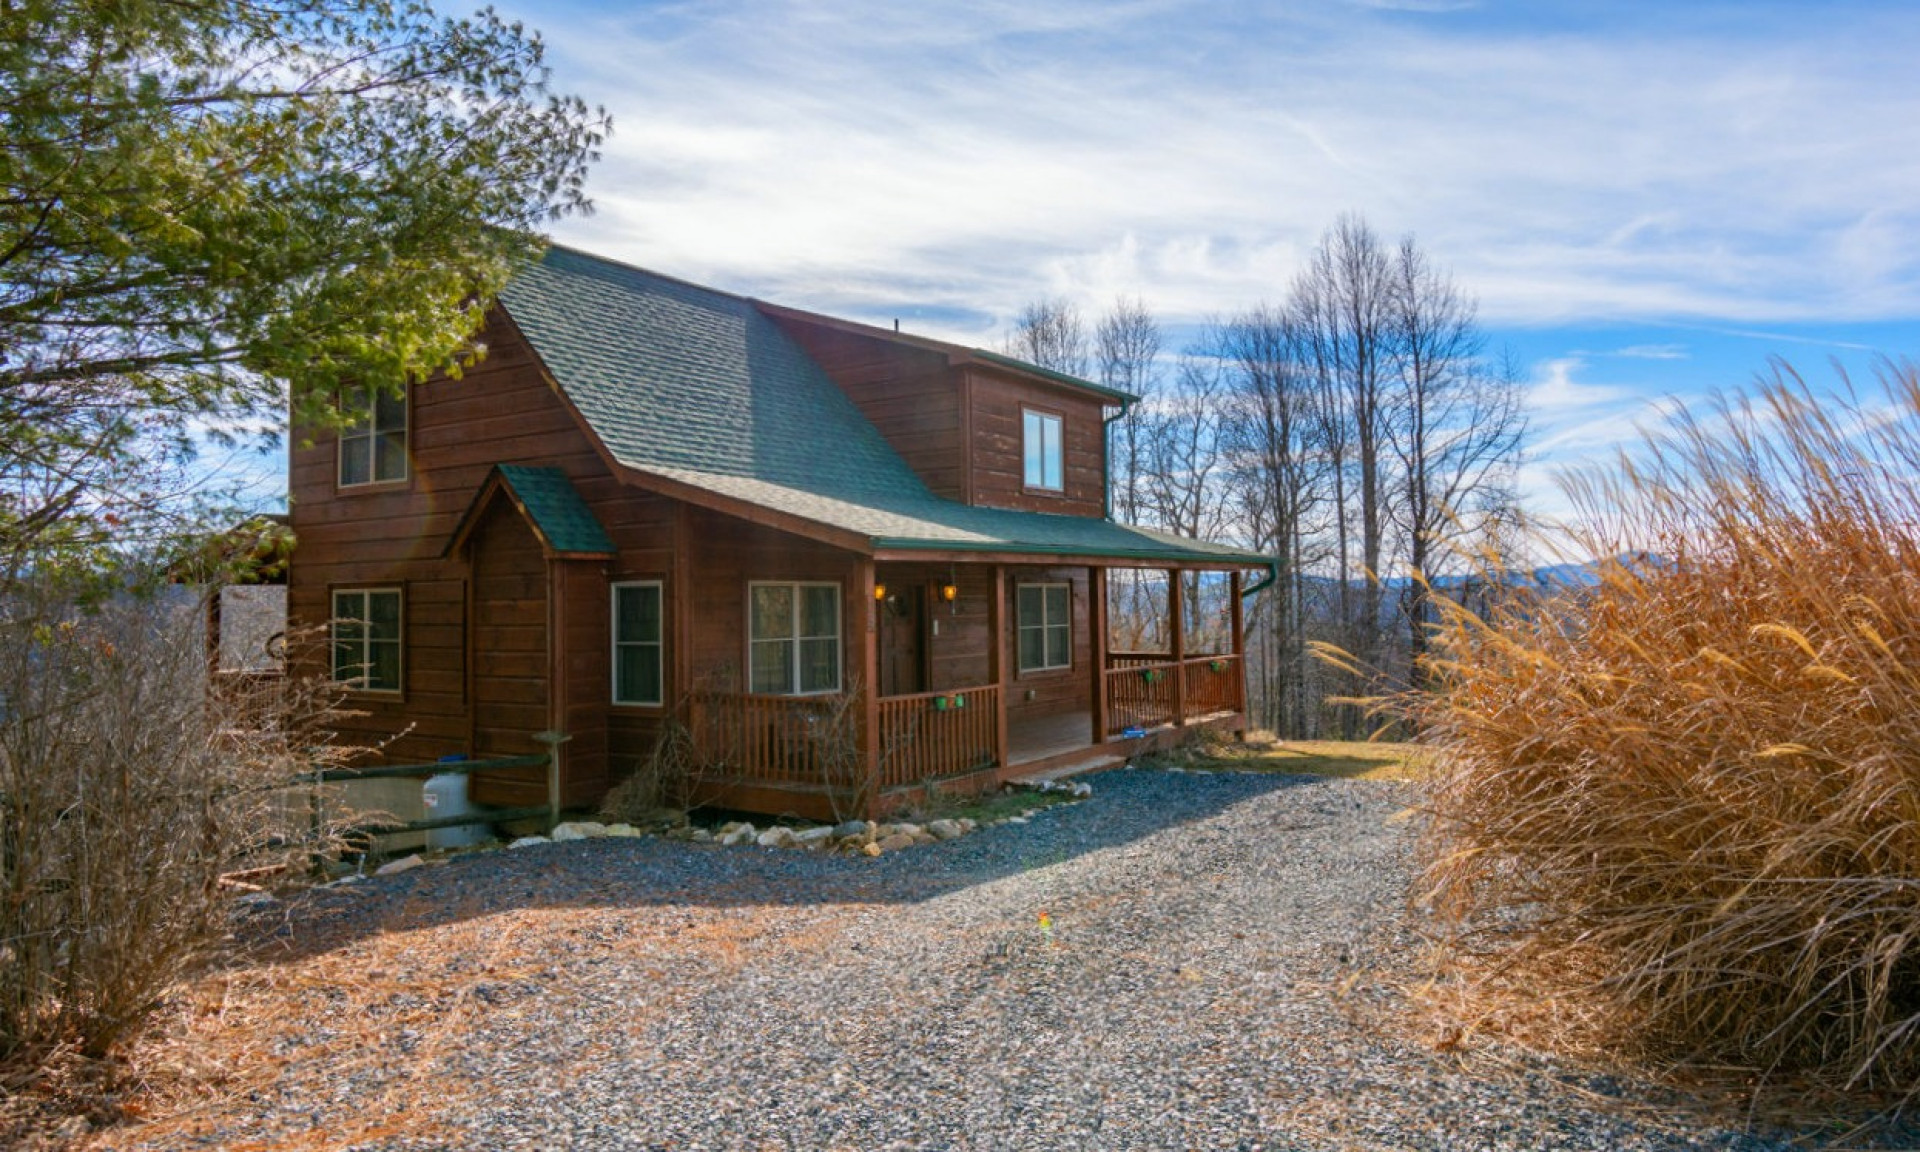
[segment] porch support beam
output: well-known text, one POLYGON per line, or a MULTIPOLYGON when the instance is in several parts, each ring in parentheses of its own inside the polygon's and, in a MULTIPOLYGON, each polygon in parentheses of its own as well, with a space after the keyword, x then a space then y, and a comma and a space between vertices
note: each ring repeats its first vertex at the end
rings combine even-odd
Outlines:
POLYGON ((1092 724, 1091 740, 1095 746, 1104 743, 1108 734, 1107 696, 1107 672, 1109 637, 1107 574, 1105 567, 1089 567, 1088 572, 1088 612, 1092 659, 1090 708, 1092 724))
POLYGON ((859 698, 854 703, 860 710, 858 755, 864 776, 859 801, 864 819, 879 819, 880 739, 878 633, 878 605, 875 599, 876 566, 871 556, 858 559, 853 589, 858 605, 850 615, 858 624, 853 630, 859 653, 859 698))
POLYGON ((1185 634, 1183 615, 1183 591, 1180 569, 1169 569, 1167 573, 1171 659, 1174 663, 1172 721, 1174 727, 1184 726, 1186 709, 1185 634))
POLYGON ((1243 575, 1236 569, 1229 576, 1229 589, 1231 648, 1235 661, 1239 689, 1236 708, 1243 719, 1240 727, 1235 733, 1235 739, 1244 742, 1246 734, 1247 696, 1247 674, 1245 654, 1244 620, 1242 599, 1243 575))
POLYGON ((987 626, 988 638, 988 680, 999 688, 995 719, 994 753, 997 766, 1004 769, 1008 765, 1009 745, 1008 713, 1011 691, 1006 675, 1006 598, 1007 588, 1006 573, 1003 566, 993 565, 988 606, 987 626))

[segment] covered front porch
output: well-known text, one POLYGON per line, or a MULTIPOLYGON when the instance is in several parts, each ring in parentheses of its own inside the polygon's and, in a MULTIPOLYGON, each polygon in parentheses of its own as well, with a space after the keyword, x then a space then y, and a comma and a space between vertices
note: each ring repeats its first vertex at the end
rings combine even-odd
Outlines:
POLYGON ((1127 570, 1137 591, 1144 575, 1158 597, 1163 626, 1153 651, 1116 647, 1110 624, 1109 566, 880 562, 862 566, 861 579, 848 595, 847 666, 841 692, 806 697, 706 690, 691 694, 685 719, 701 770, 698 802, 813 818, 874 817, 940 793, 983 792, 1015 778, 1054 775, 1101 766, 1188 738, 1201 727, 1234 732, 1245 725, 1241 572, 1228 571, 1211 599, 1211 628, 1191 627, 1196 598, 1181 569, 1127 570))

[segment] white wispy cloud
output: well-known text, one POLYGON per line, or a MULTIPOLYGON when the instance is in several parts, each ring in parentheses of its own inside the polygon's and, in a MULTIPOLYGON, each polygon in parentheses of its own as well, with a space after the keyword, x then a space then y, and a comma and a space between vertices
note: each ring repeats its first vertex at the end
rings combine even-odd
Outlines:
POLYGON ((1905 145, 1920 114, 1920 90, 1883 81, 1903 71, 1920 36, 1914 15, 1880 8, 1824 10, 1818 20, 1745 5, 1694 5, 1668 23, 1622 17, 1610 28, 1515 27, 1448 3, 1315 4, 1247 10, 1197 2, 1048 4, 717 3, 527 11, 552 42, 560 86, 610 106, 618 126, 592 182, 601 213, 563 227, 564 238, 666 270, 858 315, 897 314, 908 304, 968 316, 983 331, 1040 292, 1068 293, 1096 306, 1126 291, 1181 319, 1278 296, 1321 230, 1344 210, 1360 210, 1388 236, 1411 230, 1504 323, 1661 316, 1743 323, 1906 316, 1920 309, 1920 214, 1905 208, 1920 180, 1920 153, 1905 145))

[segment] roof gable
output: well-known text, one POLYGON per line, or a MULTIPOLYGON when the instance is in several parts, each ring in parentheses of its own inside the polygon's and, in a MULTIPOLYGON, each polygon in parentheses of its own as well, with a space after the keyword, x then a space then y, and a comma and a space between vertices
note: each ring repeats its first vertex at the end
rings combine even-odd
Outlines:
POLYGON ((446 552, 449 556, 463 547, 480 521, 481 515, 496 496, 505 495, 525 518, 548 556, 579 559, 612 557, 618 550, 563 471, 557 468, 501 464, 494 467, 450 537, 446 552))
POLYGON ((724 506, 744 505, 825 530, 868 551, 987 552, 1047 557, 1065 555, 1224 567, 1266 565, 1266 558, 1227 546, 1191 541, 1098 519, 971 506, 936 496, 816 362, 754 302, 557 246, 509 283, 499 302, 612 461, 642 483, 651 478, 724 506))

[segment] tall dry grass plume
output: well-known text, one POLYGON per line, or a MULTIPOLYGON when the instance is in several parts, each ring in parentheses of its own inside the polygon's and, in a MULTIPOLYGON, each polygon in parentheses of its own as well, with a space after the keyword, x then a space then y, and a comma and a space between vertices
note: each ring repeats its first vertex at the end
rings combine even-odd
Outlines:
POLYGON ((1748 395, 1678 416, 1610 472, 1574 481, 1577 546, 1602 561, 1597 586, 1546 598, 1513 598, 1479 616, 1452 605, 1438 628, 1433 665, 1438 691, 1403 706, 1437 750, 1424 878, 1469 985, 1467 1003, 1482 1021, 1559 1003, 1558 1039, 1603 1043, 1644 1058, 1905 1096, 1920 1092, 1920 377, 1911 363, 1879 365, 1877 389, 1857 390, 1842 375, 1838 399, 1815 392, 1783 362, 1748 395))

